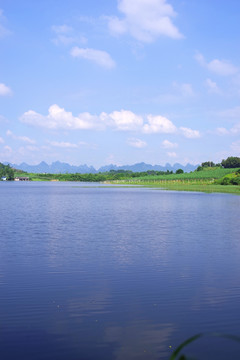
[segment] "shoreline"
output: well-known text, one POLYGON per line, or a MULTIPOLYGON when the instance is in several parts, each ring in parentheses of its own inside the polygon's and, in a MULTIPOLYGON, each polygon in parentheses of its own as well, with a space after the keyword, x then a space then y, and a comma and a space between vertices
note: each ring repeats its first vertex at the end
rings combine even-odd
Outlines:
MULTIPOLYGON (((183 191, 194 192, 215 193, 223 193, 236 195, 240 195, 240 186, 236 185, 221 185, 210 183, 197 184, 195 183, 182 183, 180 182, 176 183, 169 181, 160 183, 155 182, 141 182, 143 183, 135 182, 121 182, 122 185, 136 185, 140 187, 155 188, 172 191, 183 191)), ((116 184, 117 186, 116 182, 107 182, 110 184, 116 184)), ((119 182, 118 185, 120 185, 119 182)))

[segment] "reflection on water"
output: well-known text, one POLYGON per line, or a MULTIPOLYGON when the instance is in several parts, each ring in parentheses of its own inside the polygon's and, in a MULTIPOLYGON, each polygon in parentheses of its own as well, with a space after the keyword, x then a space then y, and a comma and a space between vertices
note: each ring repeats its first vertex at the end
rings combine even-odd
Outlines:
MULTIPOLYGON (((167 359, 175 347, 182 341, 196 333, 210 331, 239 334, 239 313, 240 286, 238 278, 240 271, 240 240, 239 220, 240 198, 236 196, 217 194, 182 193, 136 188, 110 188, 74 186, 70 183, 0 183, 1 207, 0 230, 0 356, 4 359, 120 359, 167 359)), ((221 342, 221 350, 217 358, 226 360, 226 353, 234 357, 238 350, 236 345, 221 342)), ((193 355, 202 353, 202 343, 192 345, 193 355)), ((220 343, 214 340, 208 344, 215 352, 220 343)))
POLYGON ((117 344, 116 348, 113 354, 113 358, 118 360, 123 359, 157 359, 160 353, 162 358, 169 354, 169 349, 167 349, 166 344, 170 343, 170 337, 173 332, 172 326, 169 324, 157 324, 144 320, 140 321, 136 320, 136 321, 125 325, 124 327, 110 327, 106 329, 106 334, 105 341, 108 343, 112 343, 117 344))

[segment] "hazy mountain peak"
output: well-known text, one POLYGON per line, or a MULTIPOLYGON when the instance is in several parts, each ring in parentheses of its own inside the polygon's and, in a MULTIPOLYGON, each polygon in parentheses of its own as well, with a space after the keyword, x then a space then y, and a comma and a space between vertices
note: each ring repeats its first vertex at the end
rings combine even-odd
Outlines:
POLYGON ((153 170, 158 171, 165 171, 167 170, 176 172, 175 171, 180 168, 187 172, 194 171, 198 165, 187 164, 186 166, 176 163, 173 165, 166 163, 165 166, 159 165, 154 165, 148 164, 141 162, 131 165, 127 165, 119 166, 112 164, 107 165, 100 167, 97 171, 93 166, 89 166, 85 164, 77 166, 62 162, 58 161, 53 162, 52 164, 47 164, 44 160, 37 165, 30 165, 24 162, 19 165, 15 164, 9 164, 14 168, 28 172, 37 173, 88 173, 107 172, 111 170, 126 170, 136 172, 141 172, 153 170))

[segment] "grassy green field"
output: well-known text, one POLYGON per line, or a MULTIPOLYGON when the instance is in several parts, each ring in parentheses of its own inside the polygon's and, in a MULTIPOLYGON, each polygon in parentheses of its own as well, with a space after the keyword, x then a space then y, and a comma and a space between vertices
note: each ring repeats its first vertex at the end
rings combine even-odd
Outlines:
POLYGON ((152 175, 145 174, 144 176, 130 177, 126 174, 124 179, 114 180, 114 175, 109 173, 99 174, 38 174, 21 172, 21 174, 17 173, 16 176, 28 176, 33 181, 78 181, 103 182, 107 184, 128 185, 134 185, 158 188, 163 188, 168 190, 185 191, 215 192, 230 193, 240 195, 240 185, 220 185, 221 179, 228 175, 235 173, 238 169, 226 169, 218 167, 213 168, 205 168, 200 171, 196 171, 188 173, 176 174, 152 175))
POLYGON ((141 177, 133 179, 128 179, 119 181, 115 181, 112 183, 123 184, 132 184, 149 187, 159 188, 163 188, 167 190, 184 191, 194 191, 210 193, 215 192, 237 194, 235 195, 240 195, 240 185, 222 185, 215 183, 220 179, 229 174, 235 173, 239 169, 227 169, 221 168, 215 167, 217 168, 206 168, 200 171, 195 171, 190 173, 176 174, 165 175, 155 176, 149 176, 141 177))
POLYGON ((208 180, 206 181, 218 179, 225 176, 225 175, 236 172, 239 169, 226 169, 218 167, 214 167, 216 168, 206 168, 200 171, 196 171, 188 173, 179 174, 159 175, 158 176, 154 175, 148 175, 143 177, 139 177, 131 180, 136 181, 149 181, 147 182, 156 181, 167 181, 172 180, 191 181, 208 180))

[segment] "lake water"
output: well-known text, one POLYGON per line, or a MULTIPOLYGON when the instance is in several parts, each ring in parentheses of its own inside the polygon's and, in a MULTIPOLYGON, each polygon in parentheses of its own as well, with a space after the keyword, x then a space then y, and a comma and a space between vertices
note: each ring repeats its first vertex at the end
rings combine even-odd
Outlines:
MULTIPOLYGON (((0 182, 0 189, 0 338, 0 359, 99 360, 168 359, 174 348, 189 337, 201 332, 217 332, 240 335, 240 197, 234 195, 163 191, 158 189, 105 187, 76 183, 0 182)), ((202 359, 239 359, 240 344, 227 340, 206 337, 190 345, 186 352, 202 359)))

